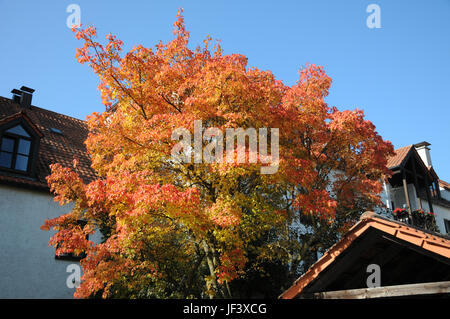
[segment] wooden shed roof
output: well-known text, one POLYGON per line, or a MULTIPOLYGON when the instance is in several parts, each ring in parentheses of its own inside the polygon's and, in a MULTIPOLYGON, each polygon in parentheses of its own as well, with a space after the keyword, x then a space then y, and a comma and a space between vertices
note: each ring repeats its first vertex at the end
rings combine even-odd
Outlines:
POLYGON ((450 238, 444 235, 430 232, 399 222, 382 217, 370 212, 363 215, 360 221, 356 224, 333 246, 303 275, 295 281, 293 285, 279 297, 285 299, 297 298, 305 293, 311 293, 349 289, 366 288, 366 279, 368 275, 366 267, 370 264, 379 264, 382 270, 382 286, 412 284, 450 280, 450 238))

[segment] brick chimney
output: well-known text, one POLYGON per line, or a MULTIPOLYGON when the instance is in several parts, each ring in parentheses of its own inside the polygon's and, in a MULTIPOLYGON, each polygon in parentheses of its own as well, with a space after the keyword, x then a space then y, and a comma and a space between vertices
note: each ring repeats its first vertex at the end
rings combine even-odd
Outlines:
POLYGON ((12 100, 17 103, 21 105, 24 108, 31 108, 32 94, 33 94, 35 90, 27 87, 23 86, 19 89, 21 90, 15 89, 14 89, 10 92, 14 94, 12 100))

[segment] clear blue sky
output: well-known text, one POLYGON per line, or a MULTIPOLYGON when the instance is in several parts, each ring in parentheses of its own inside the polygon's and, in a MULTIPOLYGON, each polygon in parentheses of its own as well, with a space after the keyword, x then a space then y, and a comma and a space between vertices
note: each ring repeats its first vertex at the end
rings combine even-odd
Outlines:
POLYGON ((392 142, 396 148, 424 141, 430 142, 433 164, 440 178, 450 182, 450 77, 450 0, 417 1, 340 1, 328 0, 262 1, 230 0, 198 1, 100 1, 62 0, 46 1, 0 0, 0 96, 11 97, 10 90, 24 85, 36 89, 32 104, 83 119, 92 112, 104 110, 97 89, 98 81, 88 66, 79 65, 75 59, 75 48, 81 45, 66 26, 67 6, 73 3, 81 7, 81 23, 95 25, 101 37, 111 32, 124 41, 126 50, 137 44, 153 47, 159 40, 168 41, 172 36, 172 26, 178 8, 183 6, 187 27, 191 34, 191 44, 195 47, 209 34, 215 39, 220 39, 226 53, 244 53, 249 59, 249 65, 271 70, 278 78, 291 85, 297 80, 299 68, 307 62, 322 65, 333 80, 328 103, 342 109, 363 108, 367 118, 373 122, 382 136, 392 142), (370 29, 366 26, 367 6, 373 3, 381 7, 381 29, 370 29))

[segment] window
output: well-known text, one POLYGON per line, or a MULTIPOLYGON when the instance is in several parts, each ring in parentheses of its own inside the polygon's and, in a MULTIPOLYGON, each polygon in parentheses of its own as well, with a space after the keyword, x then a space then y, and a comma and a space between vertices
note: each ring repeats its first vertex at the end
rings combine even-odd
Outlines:
MULTIPOLYGON (((55 254, 55 259, 60 260, 80 261, 82 259, 86 257, 86 255, 87 254, 83 253, 77 255, 73 253, 64 253, 66 254, 58 255, 55 254)), ((88 223, 84 220, 77 220, 76 223, 78 225, 82 228, 84 228, 84 226, 88 223)), ((89 235, 86 235, 86 240, 89 240, 89 235)), ((57 249, 58 247, 59 243, 58 245, 57 243, 57 249)))
POLYGON ((58 260, 75 261, 79 261, 87 256, 86 255, 85 253, 80 253, 82 254, 77 255, 73 253, 68 253, 60 255, 59 256, 55 254, 55 259, 58 260))
POLYGON ((444 219, 444 222, 446 234, 450 235, 450 220, 444 219))
POLYGON ((23 172, 27 172, 29 169, 31 145, 32 138, 20 124, 8 129, 4 132, 1 138, 0 151, 0 167, 6 168, 14 170, 23 172))

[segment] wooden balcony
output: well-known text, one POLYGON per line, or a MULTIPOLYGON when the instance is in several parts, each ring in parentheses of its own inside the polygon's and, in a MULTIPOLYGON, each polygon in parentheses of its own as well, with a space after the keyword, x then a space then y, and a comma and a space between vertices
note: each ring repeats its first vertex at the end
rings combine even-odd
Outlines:
POLYGON ((435 219, 434 213, 425 211, 421 209, 415 210, 410 213, 405 209, 396 208, 391 212, 393 219, 422 229, 435 232, 439 232, 435 219))

